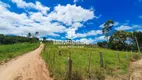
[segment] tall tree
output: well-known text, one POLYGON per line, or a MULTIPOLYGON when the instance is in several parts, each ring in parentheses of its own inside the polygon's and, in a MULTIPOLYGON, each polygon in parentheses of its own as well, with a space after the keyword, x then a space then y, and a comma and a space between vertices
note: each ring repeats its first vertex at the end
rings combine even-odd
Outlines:
MULTIPOLYGON (((109 40, 109 38, 108 40, 109 36, 109 32, 113 29, 112 28, 114 25, 114 21, 113 20, 109 20, 105 22, 104 27, 102 30, 102 32, 105 36, 107 39, 107 44, 109 40)), ((107 46, 108 48, 108 45, 107 46)))
POLYGON ((133 36, 135 40, 135 42, 137 46, 139 53, 141 52, 140 47, 142 47, 142 32, 138 32, 134 31, 133 34, 133 36))
POLYGON ((37 37, 39 33, 39 32, 36 31, 35 33, 35 37, 37 37))
POLYGON ((27 37, 30 38, 32 37, 30 36, 32 36, 30 32, 29 32, 27 37))
POLYGON ((43 41, 46 41, 46 37, 43 37, 43 41))
POLYGON ((130 32, 120 31, 115 32, 112 36, 111 36, 109 40, 109 45, 111 46, 108 46, 112 49, 119 50, 132 50, 133 47, 132 46, 134 42, 132 41, 134 41, 132 37, 132 33, 130 32))

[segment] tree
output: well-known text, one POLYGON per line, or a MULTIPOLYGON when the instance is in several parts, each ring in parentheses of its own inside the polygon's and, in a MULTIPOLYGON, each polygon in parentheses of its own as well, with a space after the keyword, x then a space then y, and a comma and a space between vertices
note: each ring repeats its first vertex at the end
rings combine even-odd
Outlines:
MULTIPOLYGON (((108 40, 109 36, 109 32, 113 29, 112 28, 114 25, 114 21, 113 20, 109 20, 105 22, 104 27, 102 30, 102 32, 105 36, 107 39, 107 44, 109 40, 109 38, 108 40)), ((108 48, 108 45, 107 46, 108 48)))
POLYGON ((32 34, 31 36, 31 33, 28 33, 28 38, 31 38, 32 34))
POLYGON ((43 37, 43 41, 46 41, 46 37, 43 37))
MULTIPOLYGON (((142 32, 135 32, 137 31, 132 32, 120 31, 116 31, 109 39, 108 44, 108 48, 116 50, 125 50, 130 51, 131 50, 136 51, 140 50, 138 51, 142 50, 142 32)), ((99 45, 97 46, 104 47, 105 42, 98 42, 97 44, 99 45)), ((107 45, 107 42, 106 43, 107 45)))
POLYGON ((142 45, 142 32, 138 32, 134 31, 133 33, 133 37, 135 40, 135 42, 137 46, 138 51, 141 52, 140 48, 141 50, 142 48, 141 49, 142 45))
POLYGON ((0 34, 0 44, 2 44, 4 39, 4 35, 2 34, 0 34))
POLYGON ((6 35, 0 34, 0 44, 11 44, 18 43, 29 42, 33 43, 39 41, 39 39, 37 38, 31 38, 20 36, 10 35, 6 35))
POLYGON ((103 42, 99 42, 96 44, 100 47, 106 48, 107 44, 107 42, 105 41, 103 42))
POLYGON ((109 40, 109 45, 108 43, 109 47, 109 48, 117 50, 132 50, 132 49, 134 45, 133 46, 134 41, 132 37, 132 33, 130 32, 120 31, 115 32, 112 36, 111 36, 109 40))
POLYGON ((36 31, 35 33, 35 37, 38 37, 36 36, 40 33, 36 31))

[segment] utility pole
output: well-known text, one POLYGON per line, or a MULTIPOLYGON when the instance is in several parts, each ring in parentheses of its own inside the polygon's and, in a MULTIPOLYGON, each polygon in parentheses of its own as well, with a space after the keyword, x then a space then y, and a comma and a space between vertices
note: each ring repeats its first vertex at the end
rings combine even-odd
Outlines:
POLYGON ((138 41, 136 36, 133 34, 134 32, 132 34, 132 35, 135 39, 138 50, 139 54, 140 53, 140 49, 138 41))
POLYGON ((137 46, 139 52, 140 54, 140 49, 138 41, 136 35, 135 38, 137 46))

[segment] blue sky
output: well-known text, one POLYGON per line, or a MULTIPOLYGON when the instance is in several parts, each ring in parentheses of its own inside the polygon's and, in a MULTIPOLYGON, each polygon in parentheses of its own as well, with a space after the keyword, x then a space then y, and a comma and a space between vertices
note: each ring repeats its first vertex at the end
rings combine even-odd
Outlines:
POLYGON ((49 40, 65 40, 66 38, 70 38, 76 41, 79 41, 87 43, 95 43, 100 41, 104 41, 105 39, 104 35, 102 35, 102 31, 101 30, 105 21, 110 20, 114 20, 115 24, 113 30, 117 30, 134 31, 132 30, 138 31, 142 31, 142 0, 89 0, 38 0, 0 0, 0 34, 11 34, 15 35, 26 36, 29 32, 33 34, 33 36, 36 31, 40 32, 39 33, 38 37, 40 38, 45 37, 49 40))

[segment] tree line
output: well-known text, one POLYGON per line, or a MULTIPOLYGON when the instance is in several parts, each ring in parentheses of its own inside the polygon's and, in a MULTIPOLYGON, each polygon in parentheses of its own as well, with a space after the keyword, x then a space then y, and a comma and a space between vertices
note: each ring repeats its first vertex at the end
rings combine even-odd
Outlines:
POLYGON ((104 28, 102 30, 103 33, 107 39, 107 41, 99 42, 98 41, 97 45, 104 48, 114 49, 112 50, 116 50, 127 51, 125 50, 129 51, 131 50, 136 51, 140 49, 142 50, 142 32, 138 31, 140 32, 134 31, 129 32, 127 31, 114 31, 114 33, 109 33, 112 32, 112 28, 114 27, 114 22, 113 20, 109 20, 104 24, 104 28))
POLYGON ((8 35, 0 34, 0 44, 9 44, 20 43, 27 42, 34 43, 39 41, 39 39, 35 36, 39 33, 37 31, 34 36, 30 33, 27 34, 27 37, 20 36, 12 35, 8 35))

